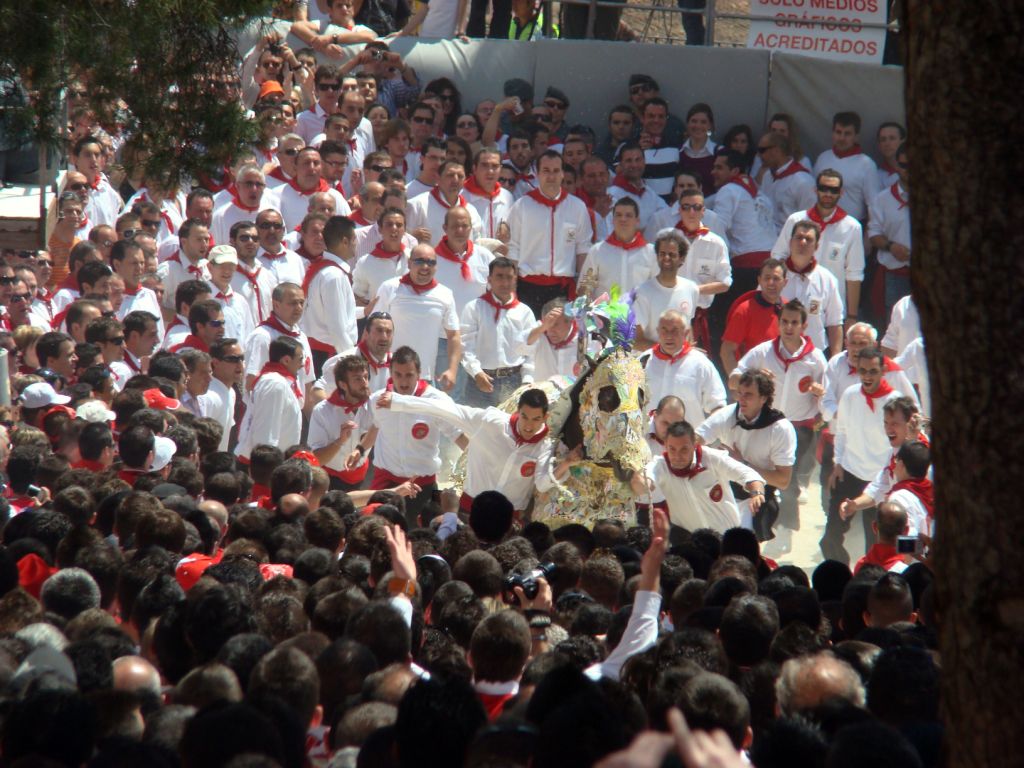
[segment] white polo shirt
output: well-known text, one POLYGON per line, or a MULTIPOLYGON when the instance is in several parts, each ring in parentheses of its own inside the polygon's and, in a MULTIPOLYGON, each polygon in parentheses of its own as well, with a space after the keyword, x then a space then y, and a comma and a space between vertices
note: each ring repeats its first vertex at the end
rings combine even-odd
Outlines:
POLYGON ((302 427, 302 402, 293 390, 290 382, 279 373, 268 373, 259 377, 252 393, 251 405, 246 411, 240 430, 239 440, 235 450, 237 456, 248 458, 253 448, 259 444, 278 445, 283 450, 290 446, 300 443, 302 427))
POLYGON ((540 190, 535 190, 517 200, 509 214, 511 236, 507 257, 519 263, 521 276, 551 276, 576 278, 576 258, 587 253, 591 245, 593 231, 589 214, 585 204, 578 198, 563 191, 556 201, 546 198, 540 190))
MULTIPOLYGON (((453 442, 460 432, 445 420, 432 416, 411 412, 373 407, 371 411, 373 422, 379 429, 373 451, 373 466, 378 467, 397 477, 424 477, 435 476, 441 468, 439 445, 442 434, 453 442)), ((413 396, 421 400, 450 401, 449 397, 421 379, 413 396)), ((370 400, 374 404, 384 389, 375 390, 370 400)))
POLYGON ((175 294, 178 286, 183 282, 190 280, 201 280, 207 282, 212 292, 213 288, 207 266, 207 259, 202 259, 193 265, 179 250, 158 266, 157 273, 160 277, 164 287, 163 307, 169 309, 175 309, 175 294))
POLYGON ((834 326, 842 328, 844 319, 844 307, 837 280, 833 274, 819 264, 815 264, 809 271, 802 274, 797 272, 787 263, 787 281, 781 292, 782 304, 794 299, 799 300, 807 310, 808 320, 806 332, 818 349, 829 350, 827 328, 834 326))
POLYGON ((903 395, 895 389, 886 395, 870 399, 873 407, 868 405, 869 398, 862 392, 862 386, 858 384, 848 388, 841 396, 834 423, 835 427, 834 459, 835 463, 862 480, 871 480, 887 465, 892 449, 884 429, 884 407, 887 402, 903 395))
POLYGON ((821 351, 815 347, 811 339, 804 335, 801 348, 791 355, 781 342, 781 337, 761 343, 748 351, 739 361, 737 370, 741 373, 766 369, 773 373, 776 386, 774 404, 796 426, 809 426, 808 422, 815 420, 819 412, 819 399, 808 390, 813 383, 823 383, 827 363, 821 351))
POLYGON ((717 370, 705 354, 698 349, 684 349, 672 357, 661 351, 660 344, 640 355, 640 361, 645 370, 646 392, 650 407, 656 407, 663 397, 673 394, 684 402, 686 420, 694 427, 702 423, 707 415, 726 404, 726 389, 717 370))
POLYGON ((439 338, 448 331, 458 330, 460 326, 453 295, 450 289, 440 284, 420 293, 399 278, 392 278, 381 285, 377 294, 378 300, 374 310, 390 313, 393 317, 395 330, 393 348, 397 349, 403 346, 409 346, 419 354, 423 378, 430 380, 435 377, 434 365, 436 361, 439 338))
MULTIPOLYGON (((537 321, 531 309, 513 296, 506 308, 498 309, 484 298, 476 298, 467 304, 461 314, 461 336, 463 344, 462 366, 470 376, 475 377, 480 371, 525 365, 530 358, 521 350, 520 340, 536 326, 537 321)), ((497 304, 492 294, 486 294, 497 304)))
POLYGON ((606 239, 592 245, 582 266, 579 279, 581 283, 594 281, 595 285, 591 290, 591 297, 595 298, 610 291, 613 285, 617 285, 621 296, 628 294, 636 287, 659 273, 653 245, 647 242, 639 231, 636 235, 628 244, 616 239, 614 233, 606 239))
POLYGON ((726 230, 733 261, 743 255, 770 251, 776 236, 771 203, 748 178, 745 185, 735 181, 728 182, 719 189, 714 197, 714 211, 718 216, 726 230))
MULTIPOLYGON (((306 262, 298 253, 287 248, 282 244, 280 250, 275 254, 271 254, 262 247, 258 250, 256 259, 260 266, 272 275, 275 280, 275 285, 284 282, 289 282, 301 286, 303 283, 307 266, 306 262)), ((271 311, 271 306, 267 305, 263 309, 268 315, 271 311)))
POLYGON ((783 227, 790 215, 797 211, 804 210, 816 204, 817 200, 815 179, 806 168, 791 158, 788 163, 777 171, 769 170, 762 178, 761 192, 772 202, 773 212, 773 221, 777 230, 783 227))
MULTIPOLYGON (((891 241, 912 248, 911 232, 910 199, 909 192, 897 183, 878 193, 872 200, 870 208, 871 212, 868 228, 868 236, 884 235, 891 241)), ((888 250, 879 249, 877 253, 878 263, 889 269, 899 269, 910 266, 910 259, 904 262, 899 260, 888 250)))
POLYGON ((679 312, 691 323, 699 303, 699 288, 695 282, 684 277, 677 276, 675 286, 667 289, 654 277, 637 286, 632 307, 637 323, 643 327, 645 336, 652 341, 656 341, 658 319, 666 310, 674 310, 679 312))
POLYGON ((467 203, 474 209, 480 217, 482 236, 497 239, 500 224, 507 223, 511 207, 515 201, 511 193, 496 182, 496 188, 493 192, 489 193, 482 189, 472 177, 467 180, 462 193, 467 203))
POLYGON ((897 301, 892 310, 889 323, 885 334, 879 345, 883 347, 896 350, 897 355, 901 355, 913 340, 921 336, 920 317, 912 296, 908 295, 897 301))
MULTIPOLYGON (((840 208, 836 208, 829 219, 820 221, 824 225, 815 254, 819 264, 829 270, 836 278, 841 299, 846 306, 846 282, 863 282, 865 261, 863 232, 861 225, 854 217, 848 215, 840 208)), ((790 255, 790 242, 793 228, 797 222, 810 218, 808 214, 814 209, 794 212, 786 221, 772 249, 772 257, 783 260, 790 255)))
POLYGON ((369 252, 359 257, 352 272, 353 280, 352 288, 356 297, 367 301, 377 295, 381 285, 388 280, 403 276, 408 270, 407 254, 410 251, 406 248, 398 252, 385 251, 379 240, 377 245, 369 252))
POLYGON ((859 146, 856 153, 839 158, 831 148, 820 155, 816 161, 813 169, 815 177, 825 169, 834 169, 842 174, 843 188, 839 203, 842 208, 859 220, 863 221, 867 215, 870 202, 879 192, 877 166, 869 156, 859 151, 859 146))
POLYGON ((452 291, 460 318, 467 304, 476 299, 486 290, 490 263, 495 257, 489 250, 470 240, 464 250, 456 255, 444 237, 436 246, 437 264, 436 279, 452 291))
POLYGON ((300 323, 307 336, 320 344, 332 347, 334 352, 355 346, 358 339, 356 323, 357 312, 348 265, 341 257, 325 251, 321 260, 311 267, 305 293, 307 303, 300 323))
POLYGON ((764 480, 755 470, 730 458, 726 452, 704 446, 696 446, 690 469, 697 472, 691 477, 680 477, 673 473, 664 454, 657 456, 647 465, 646 474, 657 487, 651 495, 651 502, 667 501, 670 523, 690 531, 705 527, 721 532, 740 525, 739 509, 729 483, 736 482, 744 486, 748 483, 764 480))

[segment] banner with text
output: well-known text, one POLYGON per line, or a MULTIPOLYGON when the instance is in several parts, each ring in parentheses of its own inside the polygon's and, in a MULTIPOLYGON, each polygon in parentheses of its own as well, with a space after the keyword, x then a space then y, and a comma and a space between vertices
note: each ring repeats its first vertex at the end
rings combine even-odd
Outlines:
POLYGON ((886 33, 884 28, 866 28, 864 24, 886 24, 886 0, 750 0, 750 15, 756 18, 751 21, 747 44, 749 48, 767 49, 837 60, 881 64, 886 33))

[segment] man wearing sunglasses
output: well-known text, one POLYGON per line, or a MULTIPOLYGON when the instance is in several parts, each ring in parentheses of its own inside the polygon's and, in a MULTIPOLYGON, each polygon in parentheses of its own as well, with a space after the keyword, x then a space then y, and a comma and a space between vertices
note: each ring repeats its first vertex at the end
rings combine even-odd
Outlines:
MULTIPOLYGON (((661 97, 659 86, 654 78, 646 74, 632 74, 629 81, 629 100, 634 110, 637 119, 634 129, 635 135, 640 134, 640 123, 643 118, 644 108, 648 100, 661 97)), ((666 119, 662 135, 663 139, 662 145, 680 147, 686 137, 685 125, 676 115, 669 113, 666 119)))
POLYGON ((100 349, 101 359, 112 375, 114 390, 119 392, 134 373, 124 362, 124 352, 125 336, 122 324, 115 318, 99 317, 89 323, 85 330, 85 341, 95 345, 100 349))
POLYGON ((8 296, 3 315, 3 325, 5 330, 12 331, 22 325, 31 324, 30 311, 32 296, 23 278, 15 276, 11 285, 11 290, 8 296))
POLYGON ((217 450, 227 451, 231 443, 232 433, 235 423, 236 390, 241 383, 244 372, 244 354, 237 338, 223 337, 212 343, 210 352, 212 375, 207 395, 209 400, 208 414, 224 426, 222 438, 217 450))
POLYGON ((816 201, 814 180, 809 171, 793 155, 791 140, 785 135, 773 132, 762 136, 757 147, 757 152, 768 171, 762 178, 762 190, 772 203, 775 228, 782 228, 792 213, 802 211, 814 205, 816 201))
POLYGON ((256 258, 260 247, 257 225, 251 220, 237 222, 231 227, 229 244, 235 249, 238 261, 230 283, 232 289, 239 295, 245 298, 256 323, 262 322, 270 312, 271 294, 277 281, 273 274, 268 270, 264 270, 256 258))
POLYGON ((845 326, 846 330, 857 321, 865 264, 863 232, 860 222, 843 210, 839 203, 843 187, 843 177, 838 170, 826 169, 817 174, 815 191, 816 204, 804 210, 796 211, 787 219, 772 249, 773 258, 784 260, 790 256, 790 244, 795 225, 805 219, 816 223, 821 231, 814 257, 817 263, 831 272, 838 283, 839 294, 845 308, 845 326))
POLYGON ((213 298, 193 303, 189 310, 189 321, 190 333, 182 342, 169 348, 171 352, 178 353, 187 349, 195 349, 209 354, 210 345, 225 335, 225 322, 222 309, 219 303, 213 298))
POLYGON ((299 114, 296 123, 296 132, 307 144, 318 134, 323 133, 326 117, 338 111, 338 103, 341 92, 341 76, 336 66, 329 64, 322 64, 317 67, 314 79, 315 93, 317 100, 311 108, 299 114))
POLYGON ((296 160, 299 151, 306 146, 305 140, 296 133, 288 133, 279 140, 276 158, 278 165, 267 174, 266 181, 268 188, 274 191, 279 191, 280 187, 288 183, 294 176, 296 172, 296 160))

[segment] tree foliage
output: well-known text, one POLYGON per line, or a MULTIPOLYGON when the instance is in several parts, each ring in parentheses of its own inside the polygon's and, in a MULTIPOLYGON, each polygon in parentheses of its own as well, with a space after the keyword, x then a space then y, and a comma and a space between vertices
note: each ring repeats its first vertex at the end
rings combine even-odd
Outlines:
POLYGON ((76 81, 86 84, 91 104, 104 124, 123 123, 146 158, 147 175, 174 180, 217 169, 254 138, 256 128, 246 117, 231 86, 236 83, 240 59, 234 36, 243 27, 269 15, 271 0, 3 0, 0 4, 0 74, 17 78, 30 96, 25 107, 7 115, 8 127, 50 147, 65 140, 65 89, 76 81))

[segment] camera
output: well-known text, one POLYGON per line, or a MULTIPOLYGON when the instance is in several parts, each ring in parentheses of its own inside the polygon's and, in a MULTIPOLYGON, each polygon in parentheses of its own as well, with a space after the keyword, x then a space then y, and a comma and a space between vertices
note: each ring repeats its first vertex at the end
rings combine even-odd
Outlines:
POLYGON ((897 554, 917 554, 922 551, 921 540, 916 536, 899 536, 897 540, 897 554))
POLYGON ((506 601, 513 605, 518 605, 518 598, 513 591, 516 586, 522 588, 526 599, 533 600, 537 595, 539 587, 538 580, 542 578, 549 580, 556 570, 556 564, 548 562, 541 564, 533 570, 526 574, 511 574, 504 580, 503 589, 506 595, 506 601))
POLYGON ((280 56, 283 52, 283 46, 279 43, 270 43, 268 46, 268 50, 272 55, 276 56, 280 56))
POLYGON ((384 50, 378 49, 373 49, 371 52, 371 58, 375 60, 380 61, 384 60, 386 54, 384 50))

